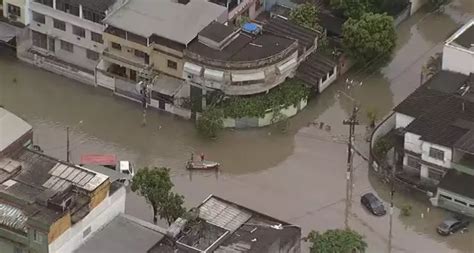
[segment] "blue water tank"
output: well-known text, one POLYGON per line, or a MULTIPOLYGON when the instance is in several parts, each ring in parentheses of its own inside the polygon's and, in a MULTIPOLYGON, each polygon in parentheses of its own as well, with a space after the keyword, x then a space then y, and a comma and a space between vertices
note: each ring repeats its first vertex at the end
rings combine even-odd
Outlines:
POLYGON ((242 26, 242 30, 245 32, 253 34, 258 34, 260 32, 260 28, 257 24, 253 23, 246 23, 242 26))

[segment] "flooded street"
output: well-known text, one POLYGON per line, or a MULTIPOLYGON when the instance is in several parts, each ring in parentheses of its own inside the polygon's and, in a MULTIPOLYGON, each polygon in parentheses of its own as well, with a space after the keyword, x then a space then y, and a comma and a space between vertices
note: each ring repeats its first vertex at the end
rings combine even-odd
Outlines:
MULTIPOLYGON (((352 95, 361 105, 360 121, 366 122, 366 111, 376 107, 379 120, 419 85, 421 67, 431 55, 441 51, 443 41, 474 14, 474 0, 454 0, 446 9, 444 14, 428 14, 422 11, 400 25, 397 52, 392 62, 379 73, 368 74, 360 72, 351 72, 347 78, 363 82, 362 86, 347 88, 344 77, 311 102, 305 110, 291 119, 290 130, 284 135, 273 128, 255 129, 239 131, 225 130, 216 141, 208 141, 198 136, 192 123, 161 112, 148 113, 147 127, 141 127, 142 115, 139 105, 114 96, 108 91, 84 85, 20 62, 7 50, 0 48, 0 104, 22 117, 33 125, 35 133, 34 141, 44 149, 46 153, 62 159, 66 158, 66 126, 71 127, 71 156, 73 162, 78 162, 81 155, 88 153, 115 153, 120 159, 133 161, 139 166, 166 166, 171 168, 176 190, 185 196, 187 207, 195 206, 211 193, 301 226, 305 234, 313 229, 322 231, 329 228, 343 227, 344 219, 346 136, 347 128, 341 124, 351 110, 351 101, 343 97, 336 98, 337 90, 344 90, 352 95), (209 159, 221 162, 223 167, 219 175, 212 173, 188 173, 183 166, 191 152, 204 152, 209 159), (330 132, 308 127, 308 122, 323 122, 331 126, 330 132)), ((394 252, 474 252, 474 226, 470 227, 471 232, 441 238, 435 232, 435 227, 446 215, 445 211, 438 209, 427 210, 430 205, 413 197, 413 192, 396 193, 395 204, 397 208, 394 218, 393 237, 394 252), (399 208, 405 204, 413 205, 413 215, 409 217, 399 217, 399 208)), ((356 167, 354 201, 350 223, 352 227, 366 236, 370 252, 387 252, 389 215, 381 218, 373 217, 361 208, 359 202, 360 195, 370 191, 375 192, 386 202, 389 198, 388 187, 368 173, 367 163, 358 157, 355 161, 356 167)), ((151 221, 151 211, 142 198, 130 193, 127 202, 127 213, 151 221)), ((358 128, 358 148, 363 151, 369 149, 364 141, 365 127, 358 128)))

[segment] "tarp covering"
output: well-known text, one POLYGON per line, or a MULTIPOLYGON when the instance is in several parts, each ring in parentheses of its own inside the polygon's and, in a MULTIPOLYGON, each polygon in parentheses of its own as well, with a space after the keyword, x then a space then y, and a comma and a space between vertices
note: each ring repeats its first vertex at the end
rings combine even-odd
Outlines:
POLYGON ((9 24, 2 22, 0 22, 0 41, 7 42, 8 42, 14 38, 16 35, 18 31, 19 33, 20 28, 18 28, 9 24))
POLYGON ((224 77, 224 72, 222 71, 215 70, 209 69, 205 69, 204 73, 204 77, 207 79, 210 79, 218 81, 222 81, 224 77))
POLYGON ((201 75, 202 67, 188 62, 187 61, 184 65, 184 71, 192 74, 200 76, 201 75))

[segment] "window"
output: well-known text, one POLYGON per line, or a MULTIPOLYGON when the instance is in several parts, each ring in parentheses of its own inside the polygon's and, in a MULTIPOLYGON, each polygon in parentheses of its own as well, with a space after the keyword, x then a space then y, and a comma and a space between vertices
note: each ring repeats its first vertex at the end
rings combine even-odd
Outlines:
POLYGON ((69 0, 57 0, 56 3, 56 9, 60 10, 64 12, 69 13, 76 16, 79 16, 79 5, 71 4, 69 0))
POLYGON ((99 58, 99 53, 96 52, 91 50, 87 50, 86 53, 87 58, 93 60, 98 60, 99 58))
POLYGON ((173 61, 169 60, 168 59, 167 64, 168 68, 177 69, 177 63, 173 61))
POLYGON ((91 32, 91 40, 99 43, 103 43, 103 40, 102 35, 94 32, 91 32))
POLYGON ((84 38, 85 36, 85 29, 82 28, 77 26, 73 26, 73 34, 75 34, 76 35, 84 38))
POLYGON ((53 24, 54 28, 65 31, 66 30, 66 26, 65 22, 55 19, 53 19, 53 24))
POLYGON ((53 0, 35 0, 35 2, 42 3, 40 4, 46 5, 50 7, 53 7, 53 0))
POLYGON ((34 31, 32 31, 32 42, 34 46, 39 47, 45 49, 47 49, 47 36, 44 34, 34 31))
POLYGON ((18 17, 21 17, 21 11, 20 7, 7 3, 9 4, 7 4, 8 8, 8 14, 11 15, 18 17))
POLYGON ((87 237, 87 234, 88 236, 91 232, 91 226, 90 226, 84 230, 83 233, 83 238, 87 237))
POLYGON ((430 157, 440 160, 444 160, 444 151, 431 147, 430 146, 429 155, 430 157))
POLYGON ((412 156, 409 156, 408 154, 407 159, 407 166, 412 167, 410 168, 420 169, 421 167, 421 165, 420 160, 412 156))
POLYGON ((428 177, 431 179, 439 181, 442 178, 444 174, 443 172, 432 168, 428 168, 428 177))
POLYGON ((112 49, 113 48, 119 50, 121 50, 121 45, 117 43, 113 42, 111 44, 112 49))
POLYGON ((74 48, 73 44, 70 43, 65 41, 61 40, 60 47, 61 45, 61 49, 72 53, 73 51, 73 46, 74 48))
POLYGON ((441 194, 440 193, 440 197, 448 200, 452 200, 452 198, 448 196, 441 194))
POLYGON ((463 201, 456 199, 454 201, 460 204, 467 206, 467 203, 463 201))
POLYGON ((33 230, 33 239, 35 242, 42 243, 43 237, 42 239, 42 234, 36 230, 33 230))
POLYGON ((135 48, 134 52, 135 56, 142 58, 145 58, 146 55, 143 51, 137 50, 135 48))
POLYGON ((83 8, 83 18, 89 20, 93 22, 100 23, 105 17, 105 15, 94 11, 94 10, 84 7, 83 8))
POLYGON ((45 16, 41 14, 34 12, 32 12, 33 16, 33 20, 36 22, 40 23, 45 24, 45 16))

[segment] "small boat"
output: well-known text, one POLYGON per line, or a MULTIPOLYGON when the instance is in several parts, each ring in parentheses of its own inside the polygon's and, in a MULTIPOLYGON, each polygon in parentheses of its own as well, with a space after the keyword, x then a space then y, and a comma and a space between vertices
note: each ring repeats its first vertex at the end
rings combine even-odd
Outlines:
POLYGON ((220 165, 218 162, 203 160, 205 161, 188 161, 186 164, 186 169, 193 170, 205 170, 218 169, 220 165))

